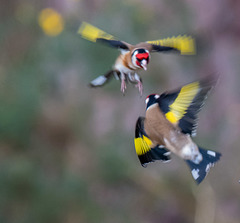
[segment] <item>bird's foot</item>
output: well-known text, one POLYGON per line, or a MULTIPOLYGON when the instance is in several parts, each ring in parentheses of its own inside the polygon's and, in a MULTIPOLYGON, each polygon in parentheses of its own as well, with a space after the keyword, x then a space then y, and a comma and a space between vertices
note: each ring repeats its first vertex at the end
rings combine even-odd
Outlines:
POLYGON ((142 96, 143 92, 143 86, 141 81, 137 81, 139 82, 135 85, 137 87, 139 91, 141 96, 142 96))
POLYGON ((126 88, 126 83, 124 79, 122 79, 121 82, 121 93, 122 91, 124 95, 126 88))

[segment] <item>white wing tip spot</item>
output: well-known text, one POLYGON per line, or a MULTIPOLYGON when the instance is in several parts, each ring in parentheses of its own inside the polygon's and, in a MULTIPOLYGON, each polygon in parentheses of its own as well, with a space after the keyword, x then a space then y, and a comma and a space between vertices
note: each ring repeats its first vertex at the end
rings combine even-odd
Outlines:
POLYGON ((163 155, 167 156, 171 154, 171 152, 169 150, 167 153, 166 151, 163 155))

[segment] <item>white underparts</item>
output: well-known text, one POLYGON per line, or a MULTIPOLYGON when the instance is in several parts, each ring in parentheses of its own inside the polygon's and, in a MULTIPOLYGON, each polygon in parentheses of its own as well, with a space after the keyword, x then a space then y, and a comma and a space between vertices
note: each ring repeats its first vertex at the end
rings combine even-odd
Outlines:
POLYGON ((136 81, 140 81, 140 78, 138 74, 136 72, 134 76, 136 81))

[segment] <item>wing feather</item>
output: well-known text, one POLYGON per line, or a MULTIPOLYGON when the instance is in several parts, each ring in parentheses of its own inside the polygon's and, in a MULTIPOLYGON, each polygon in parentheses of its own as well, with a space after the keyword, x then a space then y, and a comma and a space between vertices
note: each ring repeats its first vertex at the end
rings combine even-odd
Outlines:
POLYGON ((113 40, 114 38, 113 36, 88 23, 84 22, 83 21, 79 29, 78 30, 78 34, 79 34, 84 38, 90 41, 95 42, 96 42, 98 38, 101 38, 109 40, 113 40))
POLYGON ((175 124, 176 123, 185 115, 187 110, 192 103, 194 98, 195 98, 200 89, 199 88, 199 82, 194 82, 181 88, 180 92, 177 97, 173 103, 169 105, 169 109, 171 109, 165 115, 167 119, 171 122, 175 124))
POLYGON ((135 138, 134 141, 136 154, 137 154, 140 161, 141 165, 145 167, 148 163, 153 162, 157 160, 168 161, 170 160, 170 157, 167 149, 166 149, 159 146, 160 145, 154 146, 152 142, 148 137, 144 130, 144 119, 146 118, 140 117, 139 117, 136 124, 135 134, 135 138))
POLYGON ((197 126, 198 114, 202 107, 209 92, 215 84, 217 80, 210 78, 202 81, 197 81, 184 86, 182 88, 170 93, 166 92, 161 95, 158 102, 160 108, 163 112, 168 120, 175 125, 178 125, 182 131, 184 133, 192 135, 195 135, 197 126))
POLYGON ((166 47, 170 48, 168 50, 171 48, 178 50, 183 55, 191 55, 195 54, 196 49, 195 44, 195 39, 190 36, 185 36, 187 35, 182 36, 180 35, 176 37, 174 36, 170 38, 166 38, 152 41, 148 41, 146 42, 153 45, 153 50, 159 51, 163 51, 165 50, 160 48, 162 47, 166 47), (158 50, 158 46, 160 47, 158 50))
POLYGON ((109 34, 98 28, 86 22, 82 22, 79 29, 78 30, 78 34, 80 34, 82 38, 86 39, 92 42, 100 42, 108 44, 108 45, 113 47, 122 49, 127 50, 129 49, 128 44, 122 41, 116 40, 116 38, 110 34, 109 34))

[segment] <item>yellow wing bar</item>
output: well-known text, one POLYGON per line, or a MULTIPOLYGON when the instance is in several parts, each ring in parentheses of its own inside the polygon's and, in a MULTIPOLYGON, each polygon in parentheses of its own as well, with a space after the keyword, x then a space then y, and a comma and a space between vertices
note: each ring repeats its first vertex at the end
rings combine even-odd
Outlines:
POLYGON ((176 123, 182 118, 187 111, 187 110, 192 103, 195 97, 199 91, 199 82, 194 82, 192 83, 182 87, 179 94, 178 95, 174 102, 169 106, 170 110, 170 111, 165 114, 166 118, 171 122, 175 124, 176 123))
POLYGON ((99 38, 110 40, 115 38, 111 35, 105 32, 90 24, 83 21, 79 29, 78 30, 78 34, 79 34, 84 38, 90 41, 95 42, 99 38))
POLYGON ((196 49, 195 48, 195 40, 190 36, 183 35, 185 36, 178 35, 180 36, 168 38, 152 41, 147 41, 147 43, 164 46, 171 47, 178 49, 181 53, 183 55, 191 55, 195 54, 196 49))
POLYGON ((145 154, 151 150, 152 141, 147 137, 143 135, 143 138, 136 138, 134 139, 135 147, 136 152, 138 156, 145 154))

